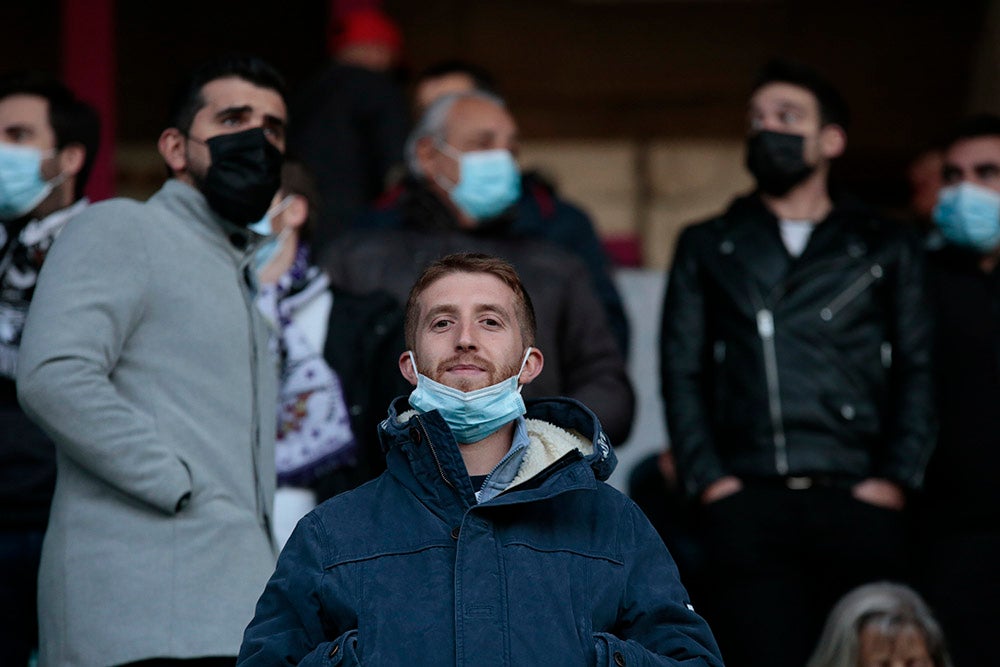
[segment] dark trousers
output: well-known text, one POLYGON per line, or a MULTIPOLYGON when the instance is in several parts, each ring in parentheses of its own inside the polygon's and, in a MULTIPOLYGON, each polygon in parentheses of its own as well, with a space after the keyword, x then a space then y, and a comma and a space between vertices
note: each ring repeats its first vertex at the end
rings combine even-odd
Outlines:
POLYGON ((919 590, 926 598, 942 626, 955 667, 972 667, 993 664, 996 659, 996 642, 993 636, 1000 624, 1000 575, 996 572, 1000 558, 1000 533, 996 524, 982 526, 981 530, 949 528, 941 525, 933 526, 922 542, 922 565, 918 580, 919 590))
POLYGON ((704 614, 718 639, 726 664, 736 667, 803 667, 813 650, 828 612, 839 597, 860 584, 881 579, 900 580, 906 578, 901 570, 905 545, 905 527, 901 513, 854 500, 848 488, 822 486, 793 490, 778 482, 745 481, 743 490, 703 508, 703 528, 709 564, 706 580, 709 594, 704 614))
POLYGON ((37 576, 44 531, 0 531, 0 644, 3 656, 2 663, 17 667, 25 667, 33 650, 37 647, 38 638, 37 619, 37 576))

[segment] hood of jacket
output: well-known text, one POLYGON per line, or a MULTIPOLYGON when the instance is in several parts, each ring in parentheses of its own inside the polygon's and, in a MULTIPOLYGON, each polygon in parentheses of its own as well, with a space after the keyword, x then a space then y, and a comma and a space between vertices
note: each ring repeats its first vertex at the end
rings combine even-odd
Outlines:
MULTIPOLYGON (((569 398, 549 398, 527 401, 526 422, 529 444, 521 469, 507 490, 489 502, 528 501, 574 488, 593 487, 596 482, 607 480, 617 464, 617 458, 595 415, 580 402, 569 398)), ((447 512, 450 508, 463 511, 476 504, 474 492, 459 447, 443 418, 437 411, 418 413, 410 408, 405 397, 400 397, 390 406, 388 417, 380 424, 379 433, 389 472, 412 491, 447 512)))

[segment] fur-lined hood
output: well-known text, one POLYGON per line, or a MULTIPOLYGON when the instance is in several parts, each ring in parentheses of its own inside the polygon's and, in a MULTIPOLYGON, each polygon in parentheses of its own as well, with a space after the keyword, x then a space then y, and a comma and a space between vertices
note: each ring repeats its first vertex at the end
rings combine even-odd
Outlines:
MULTIPOLYGON (((576 452, 588 465, 597 480, 605 481, 614 470, 617 460, 609 441, 593 413, 578 401, 567 398, 553 398, 527 401, 526 427, 530 442, 520 469, 509 488, 524 484, 560 460, 576 452)), ((437 472, 446 477, 449 467, 465 471, 459 449, 443 420, 436 412, 425 413, 416 421, 417 412, 409 408, 405 398, 395 401, 380 428, 383 449, 390 457, 394 448, 405 447, 428 436, 434 444, 432 455, 437 472)), ((416 463, 412 452, 406 455, 411 464, 416 463)))

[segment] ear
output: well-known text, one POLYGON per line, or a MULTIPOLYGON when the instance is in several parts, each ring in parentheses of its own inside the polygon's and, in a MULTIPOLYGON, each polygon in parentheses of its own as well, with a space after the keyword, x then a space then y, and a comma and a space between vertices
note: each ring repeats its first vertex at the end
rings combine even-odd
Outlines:
POLYGON ((70 143, 63 148, 59 153, 59 167, 60 173, 64 174, 67 178, 72 178, 77 176, 81 170, 84 164, 86 156, 86 150, 82 144, 76 143, 70 143))
POLYGON ((528 384, 540 374, 544 365, 544 358, 542 352, 536 347, 532 346, 519 377, 519 384, 522 385, 528 384))
POLYGON ((291 195, 291 199, 287 207, 283 212, 282 221, 286 227, 297 230, 301 228, 307 220, 308 214, 308 203, 306 199, 299 195, 291 195))
POLYGON ((398 362, 400 371, 402 375, 411 385, 416 386, 417 382, 417 376, 410 358, 410 351, 404 351, 400 356, 398 362))
POLYGON ((168 128, 161 133, 157 146, 160 154, 172 172, 175 176, 187 170, 186 139, 179 129, 175 128, 168 128))
POLYGON ((843 154, 846 148, 847 139, 845 130, 840 126, 836 124, 828 124, 822 128, 820 135, 820 141, 821 151, 824 157, 828 159, 836 158, 843 154))
POLYGON ((437 150, 434 145, 434 140, 430 137, 424 137, 417 141, 415 148, 415 155, 418 163, 423 174, 427 175, 435 172, 434 166, 435 156, 437 150))

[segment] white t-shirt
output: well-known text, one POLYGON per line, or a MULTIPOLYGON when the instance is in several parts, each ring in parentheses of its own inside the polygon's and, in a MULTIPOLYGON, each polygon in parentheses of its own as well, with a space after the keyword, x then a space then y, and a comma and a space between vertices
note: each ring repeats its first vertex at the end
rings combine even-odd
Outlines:
POLYGON ((792 220, 784 219, 779 221, 780 231, 782 240, 789 254, 794 257, 799 257, 804 250, 807 244, 815 225, 813 221, 809 220, 792 220))

